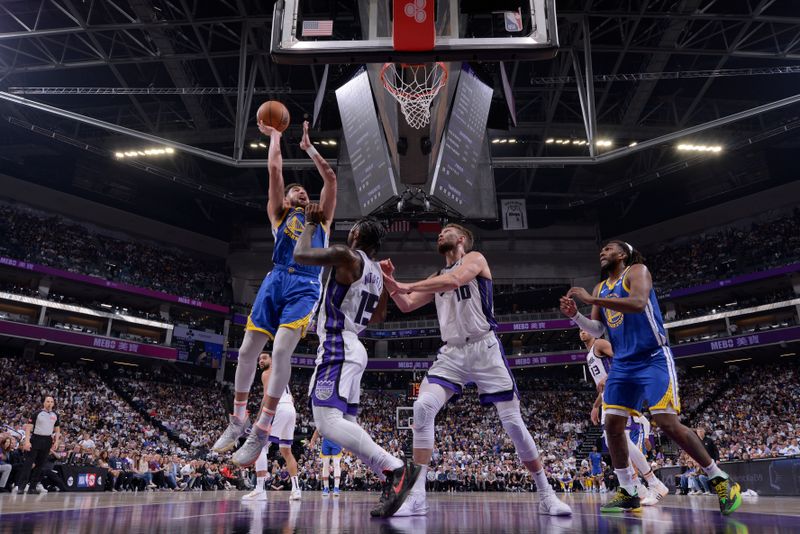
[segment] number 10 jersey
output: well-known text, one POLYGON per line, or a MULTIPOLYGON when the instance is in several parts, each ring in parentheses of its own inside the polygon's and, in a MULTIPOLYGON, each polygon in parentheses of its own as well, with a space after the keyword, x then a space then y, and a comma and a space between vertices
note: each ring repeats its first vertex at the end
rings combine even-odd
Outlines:
MULTIPOLYGON (((478 276, 468 283, 453 290, 435 294, 435 302, 440 329, 442 341, 446 343, 465 343, 479 338, 496 329, 497 324, 493 314, 493 299, 492 280, 478 276)), ((440 275, 454 270, 462 263, 459 261, 439 271, 440 275)))

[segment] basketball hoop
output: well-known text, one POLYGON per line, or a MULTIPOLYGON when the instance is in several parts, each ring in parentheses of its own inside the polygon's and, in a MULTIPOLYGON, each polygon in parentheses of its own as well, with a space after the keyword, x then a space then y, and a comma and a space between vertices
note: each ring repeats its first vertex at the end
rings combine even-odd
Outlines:
POLYGON ((432 101, 447 81, 448 75, 447 67, 441 61, 430 64, 404 64, 386 63, 381 70, 380 77, 386 89, 398 102, 409 126, 419 130, 430 122, 430 110, 432 101))

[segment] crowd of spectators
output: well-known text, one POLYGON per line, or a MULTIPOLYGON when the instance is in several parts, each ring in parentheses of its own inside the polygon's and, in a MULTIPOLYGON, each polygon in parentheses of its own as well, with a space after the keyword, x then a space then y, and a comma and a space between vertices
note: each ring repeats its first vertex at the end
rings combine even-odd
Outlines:
POLYGON ((778 216, 769 220, 754 222, 748 226, 733 226, 691 237, 681 239, 673 243, 663 244, 652 250, 644 250, 646 262, 653 275, 658 293, 665 294, 677 288, 699 285, 737 275, 789 264, 800 261, 800 208, 795 208, 791 214, 778 216))
POLYGON ((24 207, 0 204, 0 255, 110 280, 207 301, 222 303, 226 276, 224 262, 183 252, 176 248, 140 241, 127 240, 103 234, 90 227, 58 216, 41 213, 24 207))
MULTIPOLYGON (((234 469, 227 458, 209 452, 209 446, 224 424, 231 391, 207 378, 153 369, 92 368, 82 365, 0 358, 0 422, 6 423, 0 433, 0 463, 21 464, 21 452, 14 450, 27 417, 39 404, 44 393, 54 394, 63 439, 51 461, 90 464, 111 469, 109 490, 175 490, 250 489, 254 483, 252 469, 234 469)), ((704 428, 717 447, 722 460, 744 460, 800 454, 800 372, 783 362, 766 365, 681 370, 681 392, 684 414, 691 425, 704 428)), ((467 387, 462 398, 448 404, 436 419, 436 444, 426 486, 432 491, 530 491, 535 488, 501 425, 494 408, 480 406, 475 389, 467 387)), ((579 452, 583 441, 592 438, 588 416, 595 390, 566 370, 544 377, 522 372, 518 378, 523 416, 541 450, 550 482, 559 491, 588 489, 585 483, 586 466, 579 452)), ((393 454, 403 456, 411 433, 396 428, 396 407, 409 405, 404 388, 394 389, 397 381, 387 373, 366 381, 370 388, 362 393, 359 421, 375 441, 393 454)), ((292 389, 298 414, 295 449, 303 490, 319 489, 321 472, 316 451, 308 450, 305 441, 313 431, 313 420, 306 401, 307 369, 293 374, 292 389)), ((689 492, 704 492, 703 481, 685 460, 667 454, 674 451, 656 435, 651 457, 655 467, 683 464, 685 477, 677 482, 689 492)), ((341 489, 379 489, 378 477, 348 453, 342 463, 341 489)), ((269 469, 268 487, 279 491, 289 487, 288 470, 276 453, 269 469)), ((250 411, 256 414, 263 389, 256 379, 251 396, 250 411)), ((50 468, 44 482, 48 488, 60 487, 57 472, 50 468)), ((610 490, 616 482, 610 469, 605 480, 610 490)))

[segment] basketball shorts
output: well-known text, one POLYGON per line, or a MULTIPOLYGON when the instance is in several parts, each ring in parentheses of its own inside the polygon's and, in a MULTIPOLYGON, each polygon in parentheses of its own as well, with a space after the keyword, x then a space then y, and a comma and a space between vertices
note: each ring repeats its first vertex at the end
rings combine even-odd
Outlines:
POLYGON ((321 452, 320 456, 324 458, 330 457, 334 457, 342 455, 342 447, 337 444, 336 443, 326 439, 323 439, 322 443, 321 452))
POLYGON ((301 329, 304 336, 317 305, 321 291, 320 281, 316 276, 295 271, 291 271, 283 266, 276 265, 274 269, 268 273, 261 285, 257 295, 245 329, 264 332, 273 340, 278 328, 283 327, 294 329, 301 329))
POLYGON ((283 402, 278 404, 277 409, 272 424, 271 433, 269 439, 270 443, 276 443, 281 447, 291 447, 294 439, 294 433, 296 422, 296 411, 294 405, 288 402, 283 402))
MULTIPOLYGON (((628 415, 628 420, 625 429, 626 436, 635 443, 638 438, 640 426, 638 422, 638 418, 628 415)), ((601 412, 601 428, 603 428, 603 438, 607 446, 608 442, 605 429, 606 414, 608 414, 604 408, 601 412)))
POLYGON ((608 377, 604 393, 603 410, 609 413, 622 416, 637 415, 645 404, 653 414, 665 413, 680 414, 680 402, 674 361, 670 348, 665 346, 647 355, 619 360, 615 360, 608 377))
POLYGON ((598 476, 602 475, 602 467, 600 466, 599 465, 596 469, 593 465, 591 472, 591 476, 595 477, 598 476))
POLYGON ((315 370, 310 382, 309 398, 312 406, 336 408, 345 414, 356 416, 358 412, 361 391, 360 384, 367 362, 367 354, 366 350, 355 334, 348 331, 331 333, 327 332, 320 336, 320 340, 315 370))
POLYGON ((502 345, 493 331, 483 337, 463 345, 446 344, 439 350, 436 360, 428 371, 426 379, 429 383, 437 384, 459 396, 466 384, 473 383, 477 386, 480 402, 484 405, 511 400, 519 397, 515 381, 507 362, 502 345))

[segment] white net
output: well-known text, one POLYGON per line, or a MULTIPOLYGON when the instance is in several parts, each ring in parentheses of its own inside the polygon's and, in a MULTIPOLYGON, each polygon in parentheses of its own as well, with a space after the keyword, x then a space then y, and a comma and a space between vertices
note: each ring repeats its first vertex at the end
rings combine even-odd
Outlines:
POLYGON ((381 71, 381 79, 385 87, 400 104, 402 112, 411 128, 419 129, 427 125, 430 121, 430 115, 431 103, 441 89, 446 83, 448 75, 446 66, 440 62, 429 64, 404 64, 386 63, 381 71))

